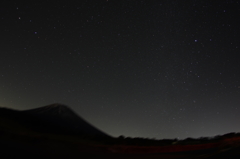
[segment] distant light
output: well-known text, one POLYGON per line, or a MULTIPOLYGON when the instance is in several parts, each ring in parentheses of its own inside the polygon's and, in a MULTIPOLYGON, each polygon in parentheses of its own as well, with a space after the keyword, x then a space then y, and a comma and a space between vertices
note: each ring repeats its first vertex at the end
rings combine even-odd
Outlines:
POLYGON ((198 40, 193 40, 196 42, 198 42, 198 40))
POLYGON ((37 32, 34 32, 34 34, 37 34, 37 32))

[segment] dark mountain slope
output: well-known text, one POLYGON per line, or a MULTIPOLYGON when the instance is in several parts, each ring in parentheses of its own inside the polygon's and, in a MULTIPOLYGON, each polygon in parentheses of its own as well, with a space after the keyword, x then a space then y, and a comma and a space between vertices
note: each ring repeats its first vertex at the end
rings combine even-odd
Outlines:
MULTIPOLYGON (((70 132, 76 134, 87 136, 89 136, 110 137, 90 124, 80 117, 68 107, 64 105, 58 104, 53 104, 51 105, 50 105, 34 109, 23 111, 21 112, 23 113, 31 116, 49 124, 54 125, 58 127, 63 131, 66 132, 70 132)), ((44 127, 42 125, 38 125, 39 129, 40 128, 44 127)))
POLYGON ((9 131, 13 132, 16 130, 23 131, 27 130, 35 132, 46 133, 62 134, 69 135, 75 135, 86 138, 91 137, 98 138, 111 138, 110 136, 99 130, 90 124, 80 117, 68 107, 64 105, 58 104, 53 104, 51 105, 45 106, 38 108, 29 110, 21 111, 13 110, 5 108, 0 108, 0 131, 4 132, 9 131), (21 129, 17 129, 16 127, 21 127, 21 129))

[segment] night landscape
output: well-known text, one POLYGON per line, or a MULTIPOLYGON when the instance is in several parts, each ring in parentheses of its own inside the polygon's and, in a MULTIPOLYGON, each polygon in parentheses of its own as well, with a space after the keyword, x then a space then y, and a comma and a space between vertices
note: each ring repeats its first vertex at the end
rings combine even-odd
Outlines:
POLYGON ((6 108, 0 108, 0 138, 1 158, 17 158, 21 157, 28 158, 94 158, 216 158, 239 157, 240 139, 240 133, 232 133, 211 137, 202 137, 197 139, 189 138, 181 140, 175 139, 164 139, 160 140, 143 138, 133 138, 121 136, 117 137, 112 137, 93 126, 76 114, 67 106, 55 103, 51 105, 45 106, 39 108, 23 111, 13 110, 6 108))
POLYGON ((234 0, 91 0, 87 0, 63 2, 26 2, 1 0, 0 5, 0 144, 1 149, 0 158, 81 158, 238 158, 240 150, 240 70, 240 29, 240 0, 234 0))

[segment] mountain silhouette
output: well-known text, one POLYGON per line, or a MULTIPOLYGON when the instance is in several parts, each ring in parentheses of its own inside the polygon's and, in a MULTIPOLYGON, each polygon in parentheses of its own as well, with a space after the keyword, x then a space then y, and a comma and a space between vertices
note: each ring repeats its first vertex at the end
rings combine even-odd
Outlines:
POLYGON ((19 126, 25 130, 43 133, 61 134, 70 135, 76 135, 80 137, 89 138, 87 137, 93 138, 91 137, 98 138, 113 138, 92 125, 76 114, 72 109, 67 106, 60 104, 56 103, 38 108, 27 110, 20 111, 18 110, 14 110, 6 108, 0 108, 0 120, 4 121, 8 125, 8 129, 4 130, 5 131, 15 130, 14 129, 19 126))
MULTIPOLYGON (((92 136, 107 137, 108 135, 99 130, 80 117, 72 110, 67 106, 65 105, 59 104, 55 103, 57 104, 53 104, 46 106, 45 106, 38 108, 22 111, 24 113, 32 116, 44 122, 46 122, 51 125, 53 125, 61 129, 65 132, 69 132, 83 135, 92 136)), ((42 125, 38 125, 38 127, 43 127, 42 125)))

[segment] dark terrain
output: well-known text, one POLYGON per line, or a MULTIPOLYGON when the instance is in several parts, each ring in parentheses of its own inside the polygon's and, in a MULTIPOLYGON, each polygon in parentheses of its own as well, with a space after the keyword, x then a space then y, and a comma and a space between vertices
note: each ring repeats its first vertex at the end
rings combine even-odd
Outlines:
POLYGON ((168 139, 158 140, 139 138, 132 138, 121 136, 117 138, 111 136, 94 127, 76 114, 72 110, 66 106, 58 104, 55 104, 31 110, 21 111, 13 110, 5 108, 0 108, 0 158, 52 158, 130 158, 147 159, 164 158, 168 159, 183 158, 219 158, 240 158, 240 133, 231 133, 210 138, 202 138, 196 139, 188 138, 184 140, 168 139))

